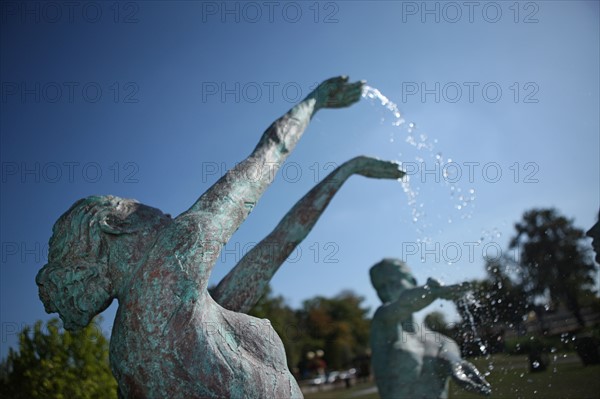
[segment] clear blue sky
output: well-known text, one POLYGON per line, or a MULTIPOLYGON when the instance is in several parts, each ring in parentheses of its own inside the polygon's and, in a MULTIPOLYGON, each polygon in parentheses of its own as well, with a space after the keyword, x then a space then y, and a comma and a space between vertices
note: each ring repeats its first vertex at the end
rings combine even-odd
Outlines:
MULTIPOLYGON (((268 233, 287 210, 335 165, 360 154, 402 161, 412 172, 409 188, 418 194, 412 206, 400 183, 353 177, 340 192, 292 261, 285 264, 272 281, 273 289, 295 307, 314 295, 330 296, 349 288, 364 296, 372 310, 380 304, 368 280, 368 268, 383 257, 403 257, 413 268, 420 283, 432 275, 447 283, 484 277, 482 252, 506 247, 514 225, 526 209, 552 206, 587 230, 595 221, 599 205, 599 9, 597 1, 475 2, 472 9, 458 3, 373 1, 240 3, 147 1, 119 3, 103 2, 2 3, 0 72, 1 76, 1 288, 2 358, 16 341, 16 329, 48 317, 38 297, 34 277, 44 261, 53 222, 77 199, 97 193, 134 198, 174 215, 184 210, 218 178, 215 169, 230 168, 250 153, 264 129, 310 91, 315 83, 342 74, 366 81, 396 103, 407 123, 393 127, 394 117, 379 104, 365 99, 351 108, 319 112, 277 179, 228 246, 211 279, 216 284, 249 246, 268 233), (435 148, 420 150, 406 142, 408 136, 435 148), (441 159, 450 177, 434 171, 437 154, 441 159), (417 125, 409 134, 408 121, 417 125)), ((105 313, 104 331, 109 332, 116 304, 105 313)), ((427 310, 450 309, 451 304, 439 302, 427 310)))

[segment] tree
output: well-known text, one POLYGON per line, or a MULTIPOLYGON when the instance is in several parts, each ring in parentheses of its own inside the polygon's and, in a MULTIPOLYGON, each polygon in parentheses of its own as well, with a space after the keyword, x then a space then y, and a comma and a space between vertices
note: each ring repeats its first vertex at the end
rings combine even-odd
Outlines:
POLYGON ((481 354, 483 345, 486 353, 499 351, 503 350, 503 335, 506 328, 518 328, 523 321, 524 316, 528 310, 528 303, 523 288, 512 279, 507 271, 512 262, 506 256, 495 259, 485 258, 485 269, 488 276, 483 280, 475 280, 471 282, 472 289, 471 294, 456 301, 457 310, 462 319, 459 329, 460 334, 454 337, 462 344, 463 350, 466 354, 481 354))
POLYGON ((505 256, 497 259, 485 259, 485 266, 487 274, 487 279, 481 282, 477 297, 481 306, 486 310, 482 312, 477 313, 486 315, 482 318, 481 322, 489 325, 500 322, 510 325, 519 325, 528 311, 529 306, 523 286, 512 279, 506 270, 511 266, 511 260, 505 256))
POLYGON ((0 382, 0 389, 3 397, 15 399, 33 399, 37 398, 50 399, 65 399, 69 398, 86 399, 117 398, 117 384, 110 370, 108 360, 108 341, 102 334, 97 324, 92 323, 87 327, 75 333, 61 330, 59 319, 50 319, 44 329, 41 321, 36 322, 33 329, 26 327, 19 334, 19 352, 10 349, 7 359, 3 361, 0 382))
POLYGON ((524 213, 522 221, 515 225, 516 235, 510 240, 510 249, 517 249, 520 256, 515 263, 518 269, 521 284, 530 304, 541 299, 553 307, 562 302, 574 315, 580 326, 584 327, 584 321, 581 315, 580 310, 582 301, 591 301, 594 297, 594 274, 596 267, 586 247, 581 241, 585 238, 584 231, 573 226, 573 221, 561 215, 554 209, 533 209, 524 213))
POLYGON ((299 323, 306 328, 307 335, 304 340, 304 351, 323 349, 325 353, 325 359, 330 369, 340 369, 350 366, 356 357, 366 352, 369 344, 369 336, 370 320, 367 316, 369 309, 361 306, 364 298, 350 291, 344 291, 332 298, 317 297, 304 301, 303 307, 298 313, 299 323))
POLYGON ((362 307, 363 297, 357 295, 351 291, 343 291, 331 299, 319 296, 304 301, 301 309, 295 311, 289 307, 282 296, 274 296, 269 286, 265 293, 249 313, 252 316, 269 319, 273 327, 283 342, 286 352, 288 365, 292 371, 298 366, 301 373, 307 364, 306 353, 324 350, 324 358, 329 369, 341 369, 351 366, 356 357, 368 352, 370 320, 367 316, 370 309, 362 307))

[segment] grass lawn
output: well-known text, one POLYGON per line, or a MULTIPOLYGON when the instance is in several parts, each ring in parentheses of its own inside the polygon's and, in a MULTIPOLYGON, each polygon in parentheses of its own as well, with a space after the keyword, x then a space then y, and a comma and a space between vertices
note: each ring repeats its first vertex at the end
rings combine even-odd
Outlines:
MULTIPOLYGON (((473 362, 481 372, 490 371, 490 375, 486 378, 493 388, 492 398, 554 398, 558 399, 575 398, 589 398, 596 399, 600 398, 600 365, 584 367, 575 353, 551 355, 549 367, 544 372, 530 373, 528 363, 527 356, 515 356, 499 355, 493 356, 489 359, 475 359, 473 362)), ((450 392, 450 398, 476 398, 481 396, 466 392, 451 381, 450 392)))
MULTIPOLYGON (((578 399, 589 398, 596 399, 600 398, 600 365, 584 367, 575 353, 551 355, 549 367, 543 372, 533 373, 529 372, 527 356, 494 355, 489 358, 469 359, 482 372, 491 372, 486 378, 492 386, 493 390, 491 398, 508 398, 512 399, 521 398, 527 399, 532 398, 546 399, 551 398, 562 399, 573 398, 578 399)), ((362 383, 350 388, 304 395, 306 399, 336 399, 349 398, 372 399, 379 398, 378 393, 371 390, 373 383, 362 383)), ((482 398, 482 396, 466 392, 451 381, 450 388, 450 398, 482 398)))

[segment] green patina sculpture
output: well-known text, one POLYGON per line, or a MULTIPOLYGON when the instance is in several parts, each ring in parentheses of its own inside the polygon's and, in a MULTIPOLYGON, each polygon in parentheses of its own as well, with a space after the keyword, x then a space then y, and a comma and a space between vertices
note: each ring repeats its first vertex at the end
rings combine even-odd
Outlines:
POLYGON ((363 82, 350 83, 344 77, 329 79, 268 128, 249 157, 228 172, 210 188, 185 212, 173 219, 159 210, 131 200, 108 196, 86 198, 78 201, 55 223, 47 263, 36 276, 40 297, 48 313, 58 312, 66 329, 75 330, 84 327, 116 298, 119 303, 110 344, 110 364, 117 381, 121 398, 212 398, 302 397, 299 387, 287 367, 283 344, 268 322, 245 314, 262 295, 263 289, 284 260, 307 235, 344 181, 354 174, 377 178, 397 179, 403 176, 398 164, 365 157, 354 158, 340 166, 316 186, 291 209, 272 232, 244 257, 220 283, 211 297, 207 290, 209 276, 223 246, 246 218, 273 178, 272 170, 256 178, 256 165, 280 166, 294 148, 315 112, 322 108, 347 107, 360 99, 363 82))
POLYGON ((469 289, 468 284, 443 286, 436 280, 429 278, 425 286, 419 287, 409 268, 402 261, 395 259, 385 259, 372 267, 370 271, 371 281, 383 303, 374 314, 371 326, 372 363, 379 394, 384 399, 397 398, 448 398, 448 383, 450 376, 465 389, 487 395, 491 393, 491 387, 475 367, 470 363, 461 359, 459 349, 456 343, 448 337, 419 326, 413 321, 413 313, 422 309, 437 299, 454 299, 469 289))

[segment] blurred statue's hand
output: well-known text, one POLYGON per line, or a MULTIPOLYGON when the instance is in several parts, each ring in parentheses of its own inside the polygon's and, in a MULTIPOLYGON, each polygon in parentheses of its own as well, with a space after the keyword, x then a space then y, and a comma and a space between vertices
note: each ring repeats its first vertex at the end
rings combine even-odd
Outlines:
POLYGON ((438 288, 443 286, 443 285, 439 280, 430 277, 430 278, 427 279, 426 285, 430 288, 438 288))
POLYGON ((432 279, 428 279, 427 284, 430 288, 431 292, 439 298, 443 299, 452 300, 456 300, 461 298, 464 294, 472 289, 471 284, 467 282, 445 286, 441 285, 439 281, 432 279))

